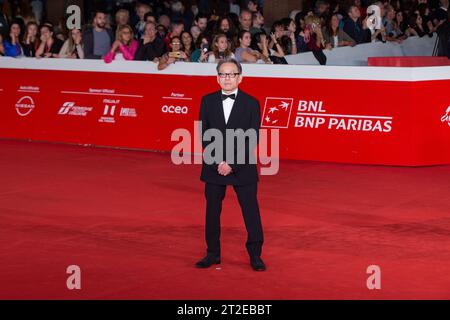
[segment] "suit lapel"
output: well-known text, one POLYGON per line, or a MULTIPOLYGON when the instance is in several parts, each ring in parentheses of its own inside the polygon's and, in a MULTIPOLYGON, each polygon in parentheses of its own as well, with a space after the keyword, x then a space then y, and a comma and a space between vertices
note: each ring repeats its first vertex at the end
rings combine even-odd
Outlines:
POLYGON ((228 122, 226 125, 227 128, 233 128, 233 125, 239 114, 241 110, 242 101, 242 95, 240 90, 238 89, 237 95, 233 104, 233 106, 229 117, 228 122))
POLYGON ((221 95, 222 93, 220 89, 216 94, 216 104, 215 102, 216 108, 216 113, 218 118, 222 124, 223 127, 226 127, 225 118, 223 107, 223 105, 221 95))

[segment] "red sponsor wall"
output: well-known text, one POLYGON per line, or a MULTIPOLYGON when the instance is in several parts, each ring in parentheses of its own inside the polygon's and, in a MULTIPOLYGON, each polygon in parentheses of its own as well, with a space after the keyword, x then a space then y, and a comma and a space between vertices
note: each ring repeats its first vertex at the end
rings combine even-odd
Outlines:
MULTIPOLYGON (((280 158, 354 163, 415 166, 450 163, 450 102, 448 91, 450 80, 440 77, 429 79, 429 74, 416 80, 402 74, 397 77, 391 71, 383 80, 383 73, 390 68, 378 68, 375 81, 369 73, 366 79, 352 79, 352 75, 364 71, 364 67, 342 69, 343 79, 336 77, 336 68, 329 69, 330 79, 326 78, 327 68, 317 67, 323 74, 310 78, 306 75, 302 78, 286 76, 267 77, 272 66, 257 66, 250 76, 246 76, 240 88, 260 100, 263 128, 280 130, 280 158)), ((98 71, 24 69, 8 68, 3 63, 0 70, 0 137, 153 150, 170 151, 176 143, 171 141, 172 130, 182 127, 194 132, 194 121, 198 119, 199 106, 202 95, 217 90, 218 86, 212 68, 205 74, 196 75, 195 71, 184 74, 104 72, 98 71)), ((304 69, 306 73, 311 73, 313 69, 304 69)), ((412 70, 406 75, 415 75, 412 70)))

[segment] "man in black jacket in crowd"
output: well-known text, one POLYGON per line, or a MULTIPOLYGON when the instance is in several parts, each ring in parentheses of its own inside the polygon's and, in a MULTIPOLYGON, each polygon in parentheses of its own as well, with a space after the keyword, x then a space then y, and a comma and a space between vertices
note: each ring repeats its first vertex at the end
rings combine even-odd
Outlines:
POLYGON ((135 55, 135 60, 146 61, 153 61, 157 58, 161 57, 166 51, 166 46, 164 42, 157 34, 156 25, 152 22, 146 22, 145 29, 143 37, 139 41, 139 47, 135 55))
POLYGON ((87 59, 100 59, 110 51, 112 44, 115 40, 114 34, 112 30, 106 27, 106 13, 98 9, 95 13, 92 26, 88 27, 83 34, 83 42, 85 57, 87 59))

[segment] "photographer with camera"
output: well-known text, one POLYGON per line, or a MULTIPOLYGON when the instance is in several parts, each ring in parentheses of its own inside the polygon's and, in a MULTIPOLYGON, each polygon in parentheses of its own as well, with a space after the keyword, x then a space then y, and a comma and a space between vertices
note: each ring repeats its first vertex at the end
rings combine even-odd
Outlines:
POLYGON ((197 40, 196 45, 196 49, 192 54, 190 58, 191 63, 192 62, 207 62, 208 60, 210 49, 209 41, 209 37, 205 34, 200 34, 200 35, 197 40))
POLYGON ((284 28, 282 36, 279 40, 282 44, 284 43, 285 44, 285 48, 283 48, 286 55, 297 54, 298 52, 296 44, 296 25, 294 20, 290 18, 285 18, 280 21, 284 24, 283 25, 284 28))
MULTIPOLYGON (((265 33, 261 32, 255 34, 252 38, 251 48, 261 53, 264 57, 268 57, 270 61, 265 61, 266 63, 281 64, 288 64, 284 57, 285 55, 283 50, 280 45, 277 45, 278 51, 273 50, 268 48, 268 41, 269 43, 268 37, 265 33)), ((272 32, 271 36, 274 37, 274 35, 272 32)))
POLYGON ((159 61, 158 66, 158 70, 163 70, 169 66, 169 65, 179 61, 189 62, 189 58, 183 50, 181 40, 179 36, 175 36, 171 38, 170 48, 171 46, 171 51, 164 54, 159 61))
POLYGON ((304 34, 305 32, 305 41, 308 47, 312 51, 317 51, 325 49, 326 45, 325 40, 323 36, 322 31, 321 21, 319 17, 315 16, 308 16, 305 20, 306 24, 304 34))
POLYGON ((270 31, 270 35, 271 39, 269 41, 268 48, 270 49, 277 50, 277 45, 281 45, 281 39, 285 32, 284 29, 284 25, 282 21, 278 20, 273 23, 270 31))

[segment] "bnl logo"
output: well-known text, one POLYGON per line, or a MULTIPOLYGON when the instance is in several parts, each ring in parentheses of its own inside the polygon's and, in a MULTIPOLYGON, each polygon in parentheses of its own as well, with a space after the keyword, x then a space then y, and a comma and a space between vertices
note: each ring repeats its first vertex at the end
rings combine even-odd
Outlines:
POLYGON ((293 103, 293 98, 267 97, 265 103, 261 126, 268 128, 288 128, 290 116, 293 103))
POLYGON ((442 116, 441 121, 444 122, 446 122, 450 127, 450 106, 448 106, 446 112, 444 116, 442 116))

